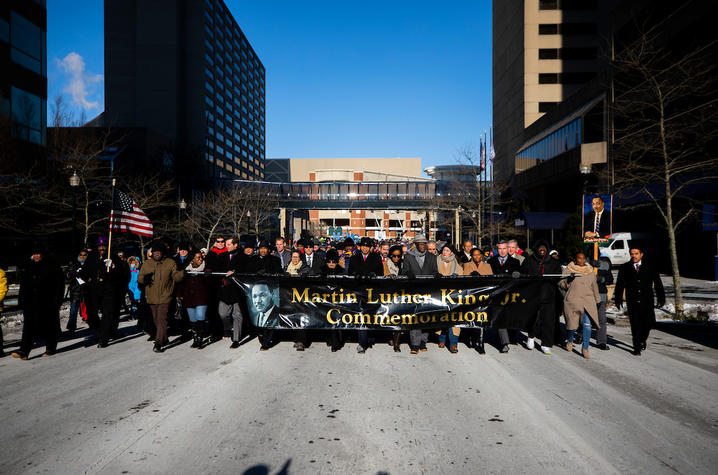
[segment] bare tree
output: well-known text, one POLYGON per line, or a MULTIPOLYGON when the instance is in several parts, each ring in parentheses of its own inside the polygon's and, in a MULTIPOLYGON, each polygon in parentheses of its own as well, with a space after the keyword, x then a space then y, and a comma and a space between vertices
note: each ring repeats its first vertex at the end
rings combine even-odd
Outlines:
POLYGON ((718 158, 709 146, 717 137, 718 124, 715 63, 710 60, 710 54, 715 55, 716 41, 693 50, 679 58, 673 50, 664 47, 658 34, 642 34, 638 39, 615 56, 612 62, 612 76, 616 94, 613 109, 616 125, 615 154, 615 187, 626 195, 640 196, 648 199, 659 213, 667 232, 675 293, 676 316, 682 319, 684 311, 676 237, 681 225, 697 213, 695 205, 687 196, 688 187, 718 179, 718 158))

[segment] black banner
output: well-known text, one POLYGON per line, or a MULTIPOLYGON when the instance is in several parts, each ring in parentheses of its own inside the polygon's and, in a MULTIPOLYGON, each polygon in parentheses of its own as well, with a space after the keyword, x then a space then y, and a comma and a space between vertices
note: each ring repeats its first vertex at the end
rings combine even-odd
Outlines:
POLYGON ((413 328, 472 327, 512 328, 526 330, 534 325, 538 308, 541 277, 494 276, 408 279, 384 277, 370 278, 356 278, 348 276, 306 277, 255 275, 234 275, 234 282, 243 289, 252 321, 256 327, 282 329, 381 329, 404 330, 413 328))

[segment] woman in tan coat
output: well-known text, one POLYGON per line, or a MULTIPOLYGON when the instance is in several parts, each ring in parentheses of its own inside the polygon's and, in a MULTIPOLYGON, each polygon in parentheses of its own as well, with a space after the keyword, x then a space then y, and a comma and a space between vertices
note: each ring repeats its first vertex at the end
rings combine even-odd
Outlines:
MULTIPOLYGON (((455 251, 451 245, 447 244, 443 248, 441 252, 437 257, 437 264, 438 272, 444 276, 460 276, 464 274, 462 266, 457 260, 455 251)), ((436 332, 439 336, 439 347, 444 349, 446 342, 446 335, 448 332, 449 338, 449 351, 452 353, 458 353, 458 340, 460 332, 460 327, 452 327, 449 329, 440 330, 436 332)))
POLYGON ((572 352, 575 333, 580 320, 583 338, 582 345, 582 354, 584 358, 591 359, 588 349, 591 335, 591 320, 595 323, 596 327, 599 327, 597 306, 601 301, 595 274, 592 266, 586 263, 586 255, 580 252, 575 255, 574 261, 569 263, 564 272, 565 277, 559 283, 559 287, 567 291, 564 300, 564 311, 568 333, 567 343, 566 347, 567 351, 572 352))

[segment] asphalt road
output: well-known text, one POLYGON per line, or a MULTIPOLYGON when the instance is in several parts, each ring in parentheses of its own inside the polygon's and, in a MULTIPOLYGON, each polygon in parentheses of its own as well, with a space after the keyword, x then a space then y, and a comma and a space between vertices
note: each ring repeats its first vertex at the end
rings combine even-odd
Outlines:
POLYGON ((357 355, 353 343, 332 354, 324 343, 314 343, 305 353, 297 353, 287 341, 267 352, 259 352, 256 339, 232 351, 225 340, 196 351, 186 343, 157 355, 129 321, 123 324, 124 339, 103 350, 94 347, 94 337, 82 332, 60 344, 60 354, 40 359, 41 349, 35 349, 29 362, 6 357, 0 360, 0 473, 180 473, 298 473, 527 473, 715 473, 718 462, 718 356, 715 334, 701 345, 683 337, 655 330, 642 357, 633 357, 624 342, 631 342, 628 328, 617 325, 609 327, 611 352, 593 351, 592 361, 556 348, 550 357, 515 345, 507 355, 491 347, 483 357, 461 345, 457 356, 431 345, 429 351, 412 357, 406 348, 398 355, 382 341, 364 355, 357 355))

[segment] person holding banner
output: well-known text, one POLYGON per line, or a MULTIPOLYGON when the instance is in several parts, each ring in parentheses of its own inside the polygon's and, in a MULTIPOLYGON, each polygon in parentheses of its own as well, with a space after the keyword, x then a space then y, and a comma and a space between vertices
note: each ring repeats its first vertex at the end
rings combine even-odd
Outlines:
POLYGON ((245 255, 240 247, 240 242, 238 236, 234 236, 226 239, 226 247, 228 252, 224 254, 223 267, 222 271, 226 272, 226 278, 222 280, 222 284, 219 290, 218 314, 222 322, 223 328, 223 337, 231 333, 232 337, 231 349, 239 348, 243 318, 242 308, 240 306, 243 296, 233 281, 227 278, 236 272, 245 272, 249 258, 245 255))
MULTIPOLYGON (((389 248, 387 253, 388 259, 384 261, 384 276, 391 276, 395 277, 401 275, 403 264, 403 251, 401 245, 394 245, 389 248)), ((394 331, 392 334, 392 344, 395 352, 399 352, 401 351, 400 347, 401 331, 394 331)))
MULTIPOLYGON (((537 319, 541 326, 541 344, 540 349, 543 354, 550 355, 554 340, 554 330, 557 323, 556 300, 556 277, 545 277, 542 281, 541 285, 539 309, 537 319)), ((550 257, 549 252, 550 246, 546 240, 538 240, 535 245, 533 253, 525 259, 520 271, 525 274, 541 276, 546 275, 560 275, 564 272, 559 261, 550 257)), ((527 348, 533 350, 535 342, 535 331, 533 327, 528 333, 527 348)))
MULTIPOLYGON (((454 247, 450 244, 446 244, 442 249, 441 253, 437 258, 438 273, 443 276, 459 276, 463 275, 463 269, 462 264, 458 262, 454 247)), ((449 351, 453 354, 458 353, 458 342, 460 331, 460 327, 451 327, 451 328, 439 330, 436 332, 439 342, 438 344, 439 348, 444 348, 446 344, 446 335, 448 332, 449 340, 449 351)), ((471 241, 465 241, 465 243, 471 245, 471 241)))
POLYGON ((599 328, 598 307, 601 301, 594 268, 586 262, 586 255, 582 252, 578 252, 573 261, 569 263, 563 273, 567 276, 559 282, 559 287, 567 292, 564 298, 564 312, 568 334, 566 346, 566 350, 571 353, 573 349, 574 337, 580 320, 582 331, 582 345, 581 354, 586 359, 590 359, 589 346, 592 326, 591 321, 599 328))
MULTIPOLYGON (((500 240, 497 245, 497 253, 498 254, 488 259, 487 263, 491 266, 493 274, 506 274, 510 275, 514 272, 518 272, 521 267, 521 264, 517 259, 510 256, 508 250, 508 243, 504 240, 500 240)), ((508 353, 510 340, 508 330, 504 328, 498 329, 499 343, 500 347, 499 349, 500 353, 508 353)))
MULTIPOLYGON (((280 258, 269 254, 270 247, 268 242, 264 241, 259 244, 257 254, 251 256, 248 265, 247 272, 254 273, 262 275, 267 274, 282 274, 283 272, 280 258)), ((273 344, 274 331, 266 327, 262 332, 260 351, 267 351, 273 344)))
MULTIPOLYGON (((352 256, 349 260, 349 274, 356 276, 365 276, 374 277, 383 275, 383 265, 379 254, 372 252, 374 244, 372 239, 368 237, 362 237, 359 246, 360 252, 352 256)), ((364 354, 368 346, 368 331, 360 329, 358 332, 358 342, 357 353, 364 354)))
POLYGON ((202 251, 196 250, 189 257, 191 260, 185 270, 192 273, 185 275, 185 277, 177 286, 176 298, 182 301, 182 303, 186 310, 193 330, 193 343, 190 347, 201 349, 203 340, 204 327, 209 300, 209 279, 203 275, 194 273, 203 273, 206 267, 202 251))
MULTIPOLYGON (((417 234, 413 242, 415 247, 414 250, 406 253, 404 259, 403 274, 410 278, 414 278, 417 276, 433 276, 438 275, 437 256, 428 252, 427 247, 428 242, 425 236, 421 234, 417 234)), ((427 351, 428 332, 418 329, 413 329, 409 331, 410 339, 411 354, 418 354, 419 351, 427 351)))
MULTIPOLYGON (((334 249, 329 249, 326 254, 324 264, 321 270, 321 276, 342 275, 346 273, 343 267, 339 265, 339 253, 334 249)), ((332 352, 338 351, 341 347, 343 343, 342 333, 341 330, 331 330, 330 333, 329 342, 332 352)))
MULTIPOLYGON (((463 269, 464 275, 478 276, 483 275, 492 275, 493 273, 491 265, 483 261, 483 254, 481 250, 477 248, 473 248, 471 251, 471 261, 464 264, 463 269)), ((476 349, 481 354, 485 354, 484 341, 484 327, 480 327, 472 330, 470 339, 469 346, 476 349)))
MULTIPOLYGON (((302 258, 303 257, 299 250, 295 250, 291 252, 290 261, 286 268, 286 273, 291 276, 306 276, 311 273, 311 269, 302 258)), ((294 348, 298 351, 304 351, 308 343, 307 333, 306 330, 295 330, 295 339, 294 348)), ((305 253, 309 254, 313 254, 313 247, 309 246, 305 248, 305 253)))

